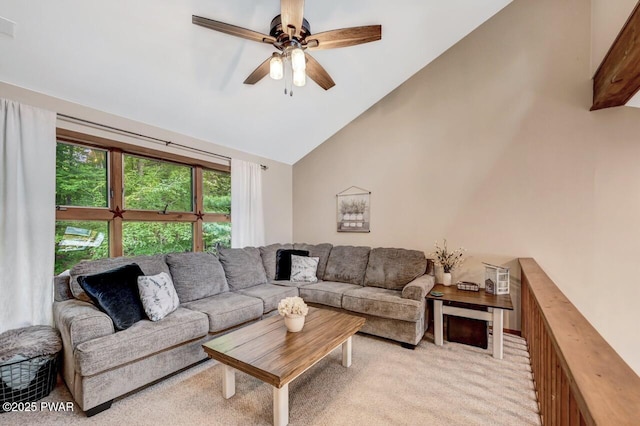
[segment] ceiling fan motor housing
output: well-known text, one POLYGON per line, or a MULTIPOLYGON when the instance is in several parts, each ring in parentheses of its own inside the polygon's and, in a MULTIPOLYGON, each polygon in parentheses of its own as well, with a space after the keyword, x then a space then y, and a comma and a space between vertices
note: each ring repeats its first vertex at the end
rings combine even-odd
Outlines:
MULTIPOLYGON (((290 39, 289 33, 282 30, 282 24, 281 15, 278 15, 272 19, 270 27, 270 35, 275 38, 279 42, 284 42, 290 39)), ((311 34, 309 22, 303 18, 302 27, 298 33, 294 38, 298 41, 302 42, 305 38, 311 34)))

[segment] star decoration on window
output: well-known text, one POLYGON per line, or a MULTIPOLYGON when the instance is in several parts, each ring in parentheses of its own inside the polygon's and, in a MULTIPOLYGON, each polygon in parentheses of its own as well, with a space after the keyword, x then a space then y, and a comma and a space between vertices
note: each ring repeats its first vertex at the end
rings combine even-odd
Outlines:
POLYGON ((123 214, 124 212, 125 214, 126 210, 121 210, 117 205, 115 209, 111 209, 109 210, 112 214, 113 212, 113 219, 117 218, 118 217, 123 218, 123 214))
POLYGON ((197 218, 197 220, 203 220, 204 213, 203 213, 200 211, 198 211, 195 215, 197 218))

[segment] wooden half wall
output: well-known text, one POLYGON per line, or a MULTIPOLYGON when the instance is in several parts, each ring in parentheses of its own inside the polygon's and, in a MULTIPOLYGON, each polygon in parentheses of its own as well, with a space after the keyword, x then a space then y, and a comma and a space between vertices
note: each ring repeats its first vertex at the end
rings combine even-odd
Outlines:
MULTIPOLYGON (((637 425, 640 420, 640 378, 622 359, 566 297, 533 259, 523 257, 520 261, 522 273, 522 335, 527 341, 541 417, 543 425, 637 425)), ((629 330, 629 338, 637 338, 637 332, 634 324, 629 330)))

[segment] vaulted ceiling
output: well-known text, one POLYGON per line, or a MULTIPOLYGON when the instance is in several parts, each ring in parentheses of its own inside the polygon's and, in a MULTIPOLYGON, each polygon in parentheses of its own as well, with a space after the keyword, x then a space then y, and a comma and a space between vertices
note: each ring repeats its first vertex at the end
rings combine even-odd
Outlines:
POLYGON ((309 80, 305 87, 295 89, 293 97, 283 95, 283 82, 266 78, 253 86, 242 84, 246 77, 275 50, 271 46, 244 40, 193 25, 190 17, 195 14, 268 34, 271 19, 280 13, 279 0, 188 1, 171 0, 101 1, 71 0, 47 1, 25 0, 3 0, 0 4, 0 16, 16 23, 14 38, 0 33, 0 80, 8 83, 211 142, 291 164, 304 156, 508 4, 512 0, 407 0, 392 2, 385 0, 352 0, 347 2, 312 0, 305 1, 305 17, 310 23, 312 33, 361 25, 382 24, 382 41, 341 49, 315 51, 314 56, 333 77, 337 85, 326 92, 309 80))

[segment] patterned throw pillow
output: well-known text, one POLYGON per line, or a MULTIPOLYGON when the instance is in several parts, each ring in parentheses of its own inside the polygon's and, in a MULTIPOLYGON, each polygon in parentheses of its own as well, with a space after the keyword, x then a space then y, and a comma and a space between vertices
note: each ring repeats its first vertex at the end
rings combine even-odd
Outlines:
POLYGON ((171 278, 166 272, 161 272, 160 274, 151 276, 142 276, 138 277, 138 288, 143 307, 146 314, 151 321, 158 321, 177 309, 179 305, 179 300, 171 278))
POLYGON ((314 283, 318 281, 317 277, 316 275, 319 261, 319 257, 308 257, 293 255, 291 257, 291 272, 290 281, 295 282, 307 282, 314 283))

